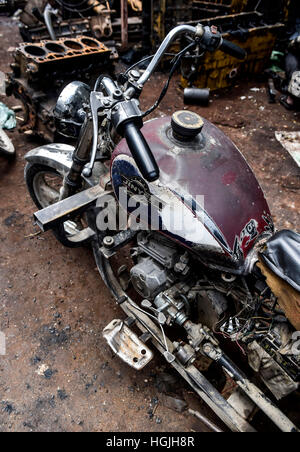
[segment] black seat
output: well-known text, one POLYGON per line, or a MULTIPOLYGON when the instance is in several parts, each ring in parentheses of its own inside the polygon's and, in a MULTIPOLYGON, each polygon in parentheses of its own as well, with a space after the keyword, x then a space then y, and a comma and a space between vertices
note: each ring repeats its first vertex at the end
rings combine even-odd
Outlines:
POLYGON ((264 262, 274 273, 292 286, 296 290, 300 292, 300 234, 288 230, 284 230, 277 233, 267 242, 265 251, 260 254, 264 262))

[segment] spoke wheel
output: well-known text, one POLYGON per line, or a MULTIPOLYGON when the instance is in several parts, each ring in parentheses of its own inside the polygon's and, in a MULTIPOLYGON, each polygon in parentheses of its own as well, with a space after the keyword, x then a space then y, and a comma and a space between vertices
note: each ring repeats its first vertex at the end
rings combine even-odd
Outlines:
MULTIPOLYGON (((59 201, 60 192, 63 182, 63 175, 54 169, 46 166, 34 164, 27 164, 25 168, 25 178, 30 195, 38 209, 43 209, 59 201)), ((84 228, 83 220, 80 217, 78 220, 74 221, 69 220, 56 227, 53 231, 56 237, 64 246, 71 247, 78 247, 84 244, 80 241, 76 241, 76 237, 84 228)))

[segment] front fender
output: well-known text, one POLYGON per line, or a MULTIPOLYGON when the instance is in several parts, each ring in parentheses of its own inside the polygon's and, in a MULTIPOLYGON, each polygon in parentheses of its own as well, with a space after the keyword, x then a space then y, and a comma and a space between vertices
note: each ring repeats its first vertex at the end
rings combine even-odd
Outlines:
POLYGON ((60 173, 66 174, 70 169, 72 165, 72 155, 75 147, 65 144, 48 144, 43 146, 39 147, 28 152, 25 156, 26 161, 32 164, 39 164, 50 167, 56 170, 60 173))
MULTIPOLYGON (((37 164, 47 166, 54 169, 59 173, 64 176, 66 176, 71 168, 73 162, 72 158, 75 147, 67 144, 62 144, 54 143, 52 144, 46 144, 40 147, 34 149, 28 152, 25 156, 25 160, 29 163, 33 164, 37 164)), ((94 186, 95 182, 92 177, 88 178, 83 177, 88 186, 94 186)))

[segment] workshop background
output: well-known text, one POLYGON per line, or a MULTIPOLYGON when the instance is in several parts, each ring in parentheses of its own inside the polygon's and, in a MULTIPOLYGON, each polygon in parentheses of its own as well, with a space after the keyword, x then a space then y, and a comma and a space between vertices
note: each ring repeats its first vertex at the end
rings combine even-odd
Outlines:
MULTIPOLYGON (((102 336, 102 330, 117 314, 118 309, 100 277, 89 249, 66 249, 49 233, 42 235, 33 221, 34 206, 26 189, 23 177, 25 152, 43 143, 57 140, 58 133, 53 115, 53 107, 61 90, 69 81, 78 80, 93 82, 101 72, 115 73, 154 52, 169 30, 178 24, 199 22, 217 25, 223 34, 247 50, 248 58, 242 62, 218 52, 203 57, 194 64, 185 61, 171 84, 170 90, 153 117, 167 115, 184 108, 184 88, 193 87, 205 90, 198 104, 189 108, 219 126, 240 149, 252 168, 265 193, 278 229, 300 230, 299 217, 300 114, 297 105, 288 110, 284 60, 291 38, 299 28, 299 2, 290 0, 210 0, 203 1, 181 0, 134 0, 108 1, 95 7, 93 0, 79 1, 77 11, 65 0, 0 0, 0 111, 3 155, 0 154, 0 242, 0 331, 5 333, 7 345, 6 356, 0 356, 0 431, 129 431, 184 432, 209 430, 199 420, 183 411, 186 406, 203 413, 219 425, 219 420, 189 389, 179 378, 171 374, 164 360, 156 356, 151 365, 138 373, 112 355, 102 336), (50 25, 43 13, 45 7, 49 9, 50 25)), ((158 88, 164 84, 168 67, 166 62, 145 88, 142 98, 142 108, 151 106, 158 88)), ((292 414, 298 411, 299 399, 296 395, 292 404, 288 398, 279 404, 292 414)), ((275 428, 264 423, 264 431, 275 428)))

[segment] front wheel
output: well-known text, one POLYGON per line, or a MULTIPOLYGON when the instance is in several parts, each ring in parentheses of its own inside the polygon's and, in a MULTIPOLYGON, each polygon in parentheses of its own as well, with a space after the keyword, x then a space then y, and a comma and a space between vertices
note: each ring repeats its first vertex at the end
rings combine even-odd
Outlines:
MULTIPOLYGON (((51 167, 38 164, 27 163, 25 167, 25 179, 30 196, 39 210, 47 207, 59 201, 60 192, 63 182, 64 176, 51 167)), ((81 218, 75 221, 66 221, 53 228, 53 232, 56 238, 65 246, 72 248, 79 247, 85 244, 81 241, 76 240, 76 238, 84 228, 83 221, 81 218)))

